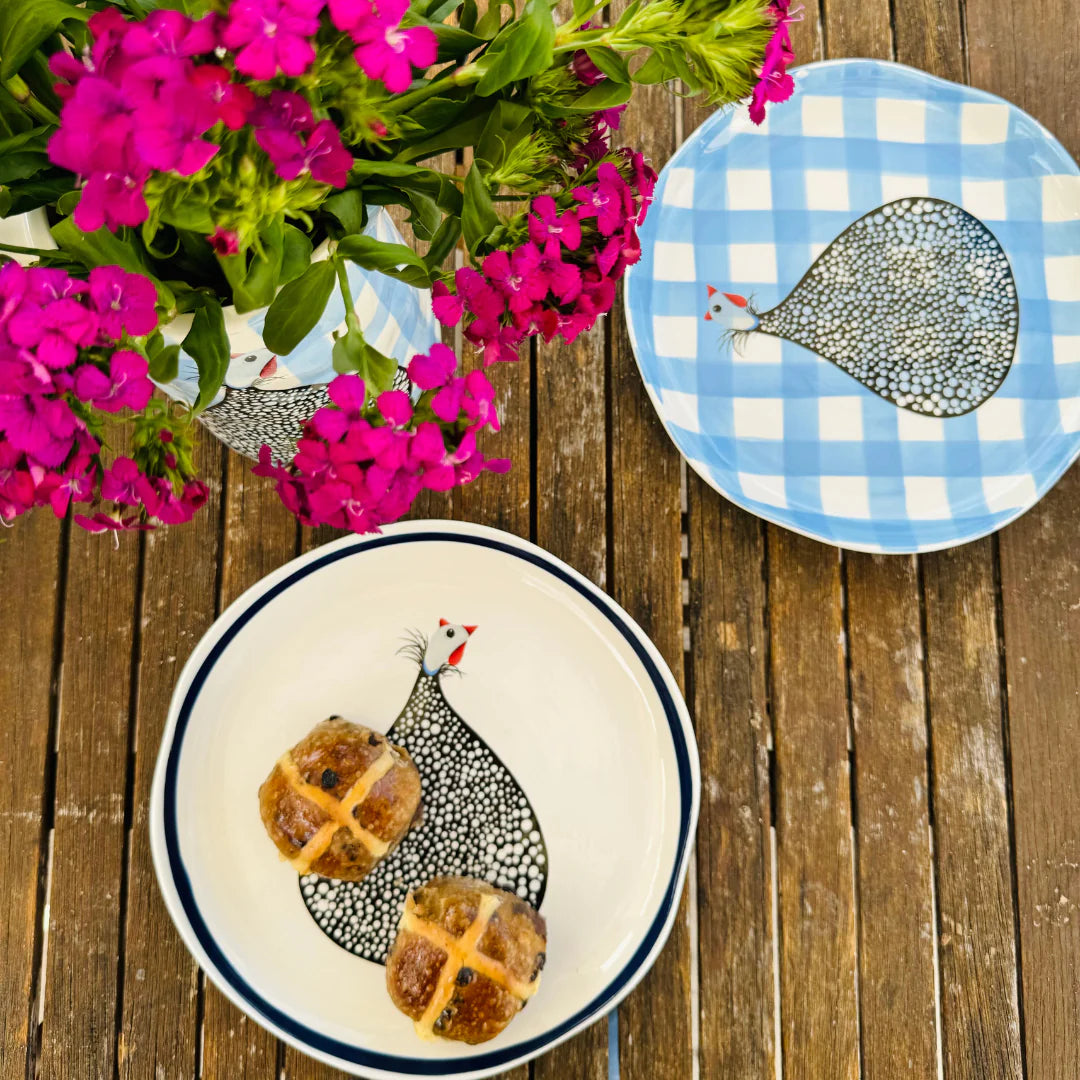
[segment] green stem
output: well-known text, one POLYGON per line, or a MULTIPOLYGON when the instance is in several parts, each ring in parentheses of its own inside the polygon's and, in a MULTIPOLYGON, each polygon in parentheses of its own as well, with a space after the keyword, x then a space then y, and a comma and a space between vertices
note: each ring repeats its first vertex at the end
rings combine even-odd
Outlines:
POLYGON ((58 125, 60 121, 59 116, 46 106, 35 98, 26 82, 18 75, 14 75, 3 81, 3 86, 23 109, 46 124, 58 125))
POLYGON ((20 254, 33 255, 39 257, 57 253, 56 249, 47 250, 10 244, 4 242, 0 242, 0 250, 20 254))
POLYGON ((582 13, 569 22, 558 27, 556 35, 556 45, 561 45, 563 39, 572 34, 585 23, 597 15, 607 6, 608 0, 602 0, 588 10, 582 13))
POLYGON ((449 87, 461 87, 480 80, 483 72, 474 64, 468 64, 458 69, 450 75, 431 81, 416 89, 393 97, 386 105, 387 112, 401 113, 411 108, 421 101, 444 91, 449 87))
POLYGON ((355 309, 347 274, 347 267, 344 259, 339 258, 335 255, 329 256, 333 261, 338 280, 339 288, 343 301, 346 320, 347 324, 350 319, 356 320, 355 309))

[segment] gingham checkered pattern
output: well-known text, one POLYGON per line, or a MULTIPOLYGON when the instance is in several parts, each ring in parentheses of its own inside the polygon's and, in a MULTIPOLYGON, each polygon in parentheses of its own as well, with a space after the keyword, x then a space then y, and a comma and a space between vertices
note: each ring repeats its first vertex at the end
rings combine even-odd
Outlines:
MULTIPOLYGON (((439 326, 431 310, 429 290, 417 289, 377 272, 369 272, 349 263, 348 276, 356 312, 368 342, 383 353, 396 359, 404 366, 414 354, 428 351, 435 342, 441 340, 439 326)), ((314 329, 279 365, 295 376, 301 385, 328 384, 335 376, 331 356, 334 331, 344 329, 345 308, 339 292, 335 287, 323 315, 314 329)), ((240 316, 227 312, 227 324, 235 352, 259 349, 266 311, 262 310, 240 316)), ((163 388, 171 394, 192 403, 198 395, 198 369, 190 357, 181 352, 178 378, 163 388)), ((380 207, 371 217, 365 232, 383 242, 404 243, 386 210, 380 207)), ((177 320, 165 328, 166 338, 181 341, 190 324, 189 320, 177 320)))
POLYGON ((684 145, 661 174, 654 205, 642 231, 642 259, 628 277, 627 319, 643 379, 668 431, 692 467, 730 499, 765 518, 840 546, 874 551, 909 552, 951 546, 995 530, 1030 507, 1061 476, 1080 448, 1080 171, 1057 141, 1031 117, 998 98, 894 64, 859 60, 818 63, 797 70, 795 97, 771 109, 762 128, 752 126, 743 107, 714 115, 684 145), (752 297, 759 311, 782 301, 818 256, 848 225, 887 201, 912 195, 931 195, 962 206, 992 230, 1009 258, 1020 299, 1020 335, 1012 369, 996 394, 969 415, 938 419, 915 414, 881 399, 829 362, 790 341, 752 333, 740 354, 722 343, 718 324, 705 321, 707 286, 752 297))

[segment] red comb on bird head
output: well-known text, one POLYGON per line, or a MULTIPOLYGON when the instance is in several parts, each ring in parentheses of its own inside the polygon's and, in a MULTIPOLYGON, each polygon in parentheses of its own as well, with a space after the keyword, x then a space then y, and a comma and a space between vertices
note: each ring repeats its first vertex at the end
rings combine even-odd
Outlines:
POLYGON ((708 296, 711 297, 717 292, 716 288, 708 284, 707 289, 708 296))

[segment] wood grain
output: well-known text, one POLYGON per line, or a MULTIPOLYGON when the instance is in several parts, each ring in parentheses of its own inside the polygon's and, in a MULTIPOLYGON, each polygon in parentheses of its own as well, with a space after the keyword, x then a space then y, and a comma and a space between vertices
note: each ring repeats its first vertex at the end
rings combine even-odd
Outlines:
POLYGON ((926 611, 928 691, 932 719, 934 832, 936 851, 940 937, 942 1038, 945 1075, 950 1080, 1015 1079, 1022 1076, 1012 891, 1009 861, 1010 843, 1003 739, 992 541, 986 540, 954 550, 922 557, 926 611))
MULTIPOLYGON (((1026 1064, 1028 1076, 1057 1080, 1080 1075, 1080 919, 1075 912, 1080 890, 1080 826, 1073 811, 1080 758, 1080 669, 1076 650, 1080 580, 1075 558, 1077 474, 1075 468, 1044 502, 1000 535, 1000 568, 1005 654, 1008 683, 1008 728, 1015 830, 1015 869, 1018 893, 1026 1064)), ((1007 97, 1049 127, 1074 157, 1080 154, 1080 118, 1069 73, 1080 69, 1080 27, 1075 10, 1060 0, 1047 0, 1026 9, 974 0, 966 5, 971 82, 1007 97)))
POLYGON ((764 532, 762 522, 727 502, 693 474, 688 483, 688 526, 690 681, 700 756, 703 789, 697 838, 698 964, 700 975, 700 1072, 703 1077, 738 1077, 742 1080, 772 1080, 776 1075, 774 987, 773 891, 770 794, 770 722, 766 689, 766 594, 764 574, 764 532))
POLYGON ((135 717, 134 754, 124 961, 122 970, 123 1004, 118 1051, 119 1077, 134 1080, 155 1076, 194 1077, 196 1058, 198 969, 168 917, 154 873, 149 846, 149 792, 172 692, 186 660, 215 617, 218 602, 217 579, 221 553, 220 537, 224 449, 201 425, 196 425, 196 462, 211 491, 208 503, 190 524, 157 530, 146 536, 139 622, 142 632, 135 717))
POLYGON ((781 967, 780 971, 784 1074, 790 1080, 852 1080, 859 1075, 858 1009, 856 999, 855 899, 853 886, 848 721, 839 552, 770 525, 768 535, 772 699, 777 763, 777 856, 780 904, 781 967))
MULTIPOLYGON (((536 542, 603 588, 607 579, 607 508, 605 320, 601 320, 593 330, 569 345, 539 346, 535 380, 536 408, 536 542)), ((608 1073, 608 1022, 603 1019, 534 1062, 534 1080, 606 1080, 608 1073)))
POLYGON ((59 702, 53 855, 40 1067, 42 1077, 111 1077, 115 1067, 117 1005, 128 754, 128 730, 135 631, 140 534, 93 535, 73 527, 69 543, 59 702))
POLYGON ((1074 468, 1046 500, 1001 535, 1001 585, 1008 686, 1008 707, 1021 943, 1027 1076, 1063 1080, 1080 1075, 1080 826, 1076 813, 1080 771, 1080 570, 1076 565, 1074 536, 1079 525, 1080 473, 1074 468))
POLYGON ((936 1072, 935 936, 933 869, 929 818, 928 735, 922 653, 919 581, 915 557, 849 555, 845 557, 857 818, 856 855, 859 910, 859 977, 863 1068, 867 1076, 924 1078, 936 1072))
POLYGON ((52 698, 61 526, 46 510, 19 521, 0 546, 0 578, 6 589, 5 616, 0 623, 0 699, 5 704, 0 719, 0 841, 0 954, 4 959, 0 987, 0 1078, 24 1078, 27 1069, 29 1044, 36 1035, 37 1019, 33 998, 36 944, 40 937, 39 884, 45 879, 45 827, 53 807, 44 805, 52 698))
MULTIPOLYGON (((679 681, 683 671, 681 579, 680 460, 644 391, 630 345, 621 298, 610 316, 611 423, 612 592, 659 649, 679 681)), ((684 892, 671 937, 653 969, 619 1009, 620 1070, 623 1080, 680 1080, 691 1075, 693 1053, 690 993, 691 967, 688 899, 684 892)), ((625 114, 619 140, 638 149, 659 169, 674 150, 674 99, 664 87, 639 87, 625 114)))
MULTIPOLYGON (((251 463, 231 451, 227 453, 222 561, 219 606, 222 610, 246 589, 297 554, 297 524, 279 500, 269 479, 251 476, 251 463)), ((278 1080, 278 1040, 239 1011, 206 980, 205 987, 202 1070, 206 1080, 278 1080)))

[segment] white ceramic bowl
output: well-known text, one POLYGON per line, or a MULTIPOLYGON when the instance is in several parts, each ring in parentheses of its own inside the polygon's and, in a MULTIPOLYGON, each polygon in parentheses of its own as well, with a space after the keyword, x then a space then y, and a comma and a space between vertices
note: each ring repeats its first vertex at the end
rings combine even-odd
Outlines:
POLYGON ((696 747, 685 703, 662 657, 626 613, 587 580, 536 546, 499 531, 445 521, 393 526, 378 538, 346 538, 292 561, 251 588, 220 617, 188 660, 173 697, 151 796, 151 837, 154 862, 167 906, 186 944, 217 986, 248 1015, 306 1053, 360 1076, 488 1076, 542 1053, 610 1010, 643 977, 662 947, 676 914, 697 816, 700 784, 696 747), (400 713, 418 676, 416 661, 396 654, 406 628, 437 629, 439 617, 479 626, 458 666, 465 678, 440 680, 445 698, 470 729, 496 753, 527 796, 546 840, 548 878, 540 910, 548 923, 548 960, 540 990, 504 1033, 482 1046, 420 1041, 386 994, 384 967, 353 955, 323 932, 305 906, 295 871, 279 859, 260 822, 256 791, 278 756, 324 717, 336 712, 385 732, 400 713))

